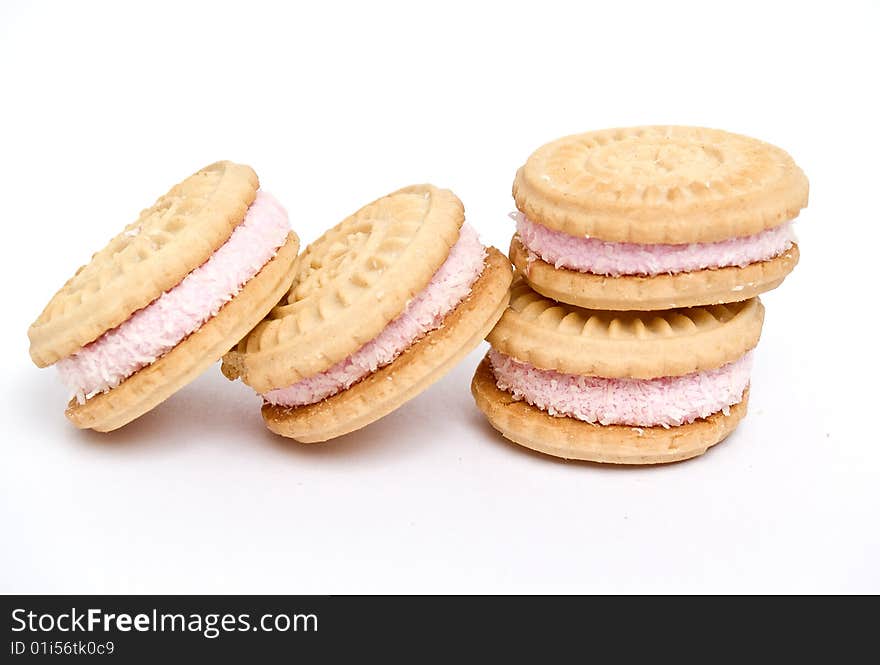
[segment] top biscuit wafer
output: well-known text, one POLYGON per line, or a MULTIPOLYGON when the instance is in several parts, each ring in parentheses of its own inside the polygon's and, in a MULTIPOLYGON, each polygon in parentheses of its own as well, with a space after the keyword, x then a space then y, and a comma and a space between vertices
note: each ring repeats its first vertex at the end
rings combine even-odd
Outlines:
POLYGON ((512 285, 510 305, 486 340, 498 351, 539 368, 589 376, 648 379, 666 376, 678 376, 719 367, 735 360, 758 344, 765 310, 757 298, 728 304, 647 312, 633 311, 619 312, 587 309, 554 301, 535 292, 520 278, 512 285))
POLYGON ((176 185, 115 237, 69 280, 53 297, 29 330, 31 358, 39 367, 47 366, 71 354, 129 318, 133 313, 149 304, 164 292, 180 283, 186 275, 206 261, 229 237, 236 226, 242 222, 259 186, 257 176, 250 167, 222 160, 206 167, 176 185))
POLYGON ((327 232, 300 255, 293 267, 294 279, 291 289, 278 305, 236 348, 224 357, 223 372, 229 379, 240 377, 258 392, 284 387, 325 370, 352 353, 376 336, 401 313, 410 299, 425 288, 432 277, 446 259, 464 221, 464 209, 459 199, 450 191, 427 185, 418 185, 405 188, 369 204, 327 232))
POLYGON ((596 131, 562 138, 536 149, 516 175, 512 191, 518 208, 533 221, 573 236, 587 236, 615 242, 668 243, 712 242, 754 234, 794 218, 808 202, 808 180, 786 151, 752 138, 713 129, 675 126, 647 126, 596 131))

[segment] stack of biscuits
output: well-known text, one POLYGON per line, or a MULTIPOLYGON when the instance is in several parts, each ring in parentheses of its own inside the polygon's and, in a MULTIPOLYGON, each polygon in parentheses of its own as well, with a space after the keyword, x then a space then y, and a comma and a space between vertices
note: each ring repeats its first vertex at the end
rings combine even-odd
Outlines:
POLYGON ((487 339, 492 347, 475 374, 471 392, 491 424, 512 442, 558 457, 621 464, 655 464, 692 458, 728 437, 746 413, 753 353, 759 339, 765 310, 757 295, 778 286, 799 260, 792 222, 808 201, 808 180, 789 155, 779 148, 748 137, 703 127, 652 126, 596 131, 559 139, 537 149, 517 172, 513 187, 516 229, 509 256, 517 271, 509 306, 487 339))

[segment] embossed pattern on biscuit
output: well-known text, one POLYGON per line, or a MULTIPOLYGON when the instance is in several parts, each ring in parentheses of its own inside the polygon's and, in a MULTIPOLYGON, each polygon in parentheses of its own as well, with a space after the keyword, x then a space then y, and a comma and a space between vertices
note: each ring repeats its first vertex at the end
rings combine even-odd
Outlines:
POLYGON ((751 138, 714 129, 673 126, 648 126, 596 131, 562 138, 538 148, 517 173, 513 188, 517 207, 533 221, 574 236, 588 236, 610 241, 645 243, 711 242, 757 233, 794 218, 807 202, 809 182, 785 150, 751 138))
POLYGON ((218 162, 201 170, 173 187, 152 206, 141 212, 137 220, 129 224, 72 277, 53 297, 29 330, 32 357, 37 366, 46 366, 73 353, 108 330, 114 328, 178 283, 190 272, 206 261, 228 238, 234 229, 243 219, 259 188, 257 176, 250 167, 229 162, 218 162))
POLYGON ((446 258, 464 220, 463 205, 452 192, 427 185, 407 187, 369 204, 330 230, 306 248, 294 266, 293 286, 265 320, 224 359, 224 373, 231 378, 240 377, 260 393, 286 386, 325 370, 372 339, 404 309, 408 300, 423 289, 446 258))
POLYGON ((492 346, 507 355, 540 368, 590 376, 649 379, 665 376, 677 376, 719 367, 738 358, 757 345, 763 321, 764 307, 757 298, 737 303, 651 312, 591 310, 557 302, 535 292, 520 278, 512 285, 510 305, 487 339, 492 346))
POLYGON ((324 441, 358 429, 386 415, 424 390, 443 376, 479 344, 501 316, 507 304, 512 273, 510 264, 498 250, 489 246, 484 270, 472 287, 470 294, 445 317, 443 325, 432 330, 413 344, 393 362, 378 369, 347 389, 316 403, 293 408, 263 404, 262 413, 269 429, 276 433, 305 442, 324 441))

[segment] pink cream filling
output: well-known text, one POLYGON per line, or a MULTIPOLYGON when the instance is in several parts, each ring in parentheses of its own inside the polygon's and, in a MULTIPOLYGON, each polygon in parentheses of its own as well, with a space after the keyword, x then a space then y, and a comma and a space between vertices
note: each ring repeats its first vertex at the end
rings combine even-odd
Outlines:
POLYGON ((484 268, 487 254, 475 230, 467 223, 461 227, 459 238, 445 261, 435 273, 425 289, 410 301, 400 315, 389 323, 380 334, 351 355, 324 371, 283 388, 272 390, 263 395, 266 402, 275 405, 294 407, 313 404, 342 391, 394 360, 423 335, 441 326, 445 317, 467 297, 484 268))
POLYGON ((271 195, 260 190, 241 224, 235 228, 227 241, 203 264, 187 275, 180 283, 134 314, 127 320, 70 356, 56 363, 63 382, 80 403, 93 395, 110 390, 140 369, 150 364, 173 348, 212 317, 241 290, 242 286, 258 273, 284 243, 290 228, 287 213, 271 195))
POLYGON ((767 260, 784 253, 796 239, 791 221, 754 235, 729 239, 717 242, 678 244, 643 244, 604 241, 596 238, 572 236, 549 228, 529 220, 520 211, 512 214, 516 222, 519 238, 529 253, 529 262, 539 258, 556 267, 609 276, 634 275, 654 275, 733 266, 744 267, 752 263, 767 260))
POLYGON ((603 425, 625 425, 638 427, 675 426, 691 423, 699 418, 705 418, 719 411, 727 415, 731 406, 740 402, 749 382, 752 360, 752 351, 737 360, 719 368, 680 376, 650 379, 610 378, 583 376, 536 368, 492 349, 488 355, 499 388, 552 415, 560 415, 603 425))

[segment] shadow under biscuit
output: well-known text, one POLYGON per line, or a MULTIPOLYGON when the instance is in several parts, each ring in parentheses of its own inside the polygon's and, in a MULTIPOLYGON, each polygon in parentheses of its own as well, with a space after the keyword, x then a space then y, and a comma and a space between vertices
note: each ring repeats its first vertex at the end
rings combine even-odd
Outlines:
POLYGON ((304 443, 274 433, 267 429, 257 409, 253 410, 257 416, 260 433, 253 432, 254 445, 265 445, 292 458, 301 458, 313 462, 351 466, 352 464, 382 462, 402 459, 406 456, 416 454, 419 448, 427 443, 424 431, 413 416, 412 403, 407 403, 383 418, 355 431, 339 436, 328 442, 304 443))
MULTIPOLYGON (((427 390, 418 395, 384 417, 356 431, 319 443, 303 443, 273 433, 262 424, 263 435, 259 440, 293 457, 300 456, 304 458, 344 464, 398 461, 410 457, 442 454, 443 445, 449 435, 438 423, 454 422, 458 425, 465 419, 465 425, 471 425, 470 418, 475 408, 468 387, 474 369, 485 349, 478 349, 427 390)), ((464 427, 469 445, 478 446, 472 427, 464 427)), ((487 423, 483 420, 477 424, 480 428, 487 423)), ((425 463, 433 463, 428 458, 425 463)))
POLYGON ((78 443, 112 450, 116 448, 160 449, 185 446, 210 440, 216 441, 221 445, 223 441, 252 437, 263 428, 262 422, 254 408, 255 397, 253 393, 228 384, 214 367, 143 416, 112 432, 103 433, 92 430, 74 430, 65 422, 66 427, 78 443))

